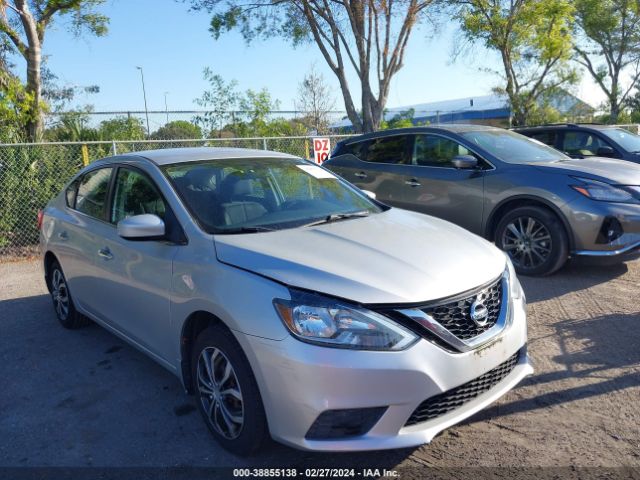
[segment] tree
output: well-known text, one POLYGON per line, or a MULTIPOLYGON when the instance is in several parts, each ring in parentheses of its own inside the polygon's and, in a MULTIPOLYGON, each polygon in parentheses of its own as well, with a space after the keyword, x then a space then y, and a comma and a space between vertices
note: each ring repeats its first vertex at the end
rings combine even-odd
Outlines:
POLYGON ((303 114, 302 122, 309 128, 319 133, 325 133, 328 129, 330 120, 329 116, 331 112, 335 107, 335 99, 333 95, 333 90, 326 83, 324 76, 316 71, 313 66, 303 79, 298 88, 298 96, 294 103, 295 109, 303 114))
POLYGON ((42 84, 42 48, 47 30, 53 23, 55 17, 70 16, 72 33, 79 36, 83 30, 87 30, 92 34, 99 36, 106 35, 108 20, 106 16, 96 13, 95 8, 105 0, 0 0, 0 35, 11 44, 13 51, 23 57, 27 65, 25 91, 29 99, 30 110, 25 128, 25 133, 30 140, 37 140, 42 133, 43 123, 42 113, 43 107, 42 84))
POLYGON ((217 40, 222 33, 238 28, 248 43, 257 38, 281 36, 292 41, 294 46, 306 41, 315 42, 327 64, 338 80, 349 119, 357 131, 370 132, 378 128, 387 100, 394 75, 402 68, 407 45, 415 26, 426 17, 435 0, 244 0, 190 0, 194 10, 203 9, 212 14, 210 31, 217 40), (347 79, 347 68, 353 68, 359 81, 361 93, 360 115, 355 105, 347 79))
POLYGON ((482 43, 487 49, 495 51, 500 55, 503 68, 502 72, 497 72, 504 80, 504 84, 495 89, 498 93, 506 95, 511 107, 514 125, 525 125, 532 112, 538 108, 538 100, 548 92, 554 90, 563 85, 577 81, 576 72, 567 65, 572 53, 572 42, 571 33, 573 17, 572 0, 455 0, 455 4, 459 5, 463 32, 469 41, 482 43))
MULTIPOLYGON (((207 67, 203 71, 204 79, 210 84, 210 89, 204 92, 200 98, 193 100, 198 105, 208 110, 204 113, 195 117, 194 122, 205 129, 206 133, 209 137, 213 136, 216 131, 221 138, 223 128, 228 119, 230 112, 232 112, 237 108, 239 95, 237 91, 237 82, 234 80, 227 82, 218 74, 214 74, 212 70, 207 67)), ((232 123, 235 123, 235 118, 232 118, 232 123)))
POLYGON ((615 123, 633 87, 640 78, 640 2, 636 0, 576 0, 576 22, 580 37, 575 47, 577 61, 586 68, 606 96, 610 113, 609 118, 611 123, 615 123), (621 85, 621 76, 625 70, 631 70, 631 80, 626 88, 621 85))
POLYGON ((109 120, 102 121, 98 130, 100 138, 104 140, 141 140, 145 139, 146 131, 142 120, 136 117, 124 116, 120 116, 109 120))
POLYGON ((389 120, 382 120, 380 130, 403 128, 409 128, 415 126, 419 126, 426 125, 430 122, 426 121, 422 122, 416 122, 414 119, 415 113, 415 109, 411 108, 407 110, 400 112, 395 115, 389 120))
POLYGON ((184 120, 176 120, 168 123, 156 130, 151 136, 152 139, 162 140, 187 139, 202 139, 202 131, 200 127, 184 120))

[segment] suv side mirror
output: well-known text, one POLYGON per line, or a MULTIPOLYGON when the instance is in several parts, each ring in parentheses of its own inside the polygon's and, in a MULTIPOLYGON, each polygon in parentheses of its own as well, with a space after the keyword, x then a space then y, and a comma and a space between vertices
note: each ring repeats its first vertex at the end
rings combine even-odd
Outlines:
POLYGON ((120 237, 130 240, 152 240, 159 239, 165 236, 165 225, 162 219, 155 215, 151 214, 142 214, 129 217, 122 220, 117 224, 117 232, 120 237))
POLYGON ((453 158, 451 162, 455 168, 460 169, 472 169, 477 167, 478 163, 477 158, 471 155, 458 155, 453 158))
POLYGON ((614 150, 612 147, 608 146, 602 146, 598 148, 597 152, 597 156, 608 157, 613 157, 616 155, 614 150))

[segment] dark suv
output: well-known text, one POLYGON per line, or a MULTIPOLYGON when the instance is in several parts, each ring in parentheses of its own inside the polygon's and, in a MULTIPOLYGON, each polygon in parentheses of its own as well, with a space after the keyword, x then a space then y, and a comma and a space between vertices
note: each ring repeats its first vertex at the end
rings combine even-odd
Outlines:
POLYGON ((519 273, 534 275, 547 274, 559 269, 571 255, 622 259, 640 252, 640 165, 613 159, 595 158, 573 159, 554 149, 514 132, 498 128, 473 125, 449 125, 383 131, 349 138, 337 144, 331 158, 323 165, 364 190, 373 191, 379 200, 391 205, 432 215, 450 221, 490 240, 509 254, 519 273))
POLYGON ((514 128, 513 130, 559 150, 573 158, 581 158, 597 156, 620 159, 640 163, 640 137, 622 128, 616 126, 595 124, 552 124, 533 127, 514 128))

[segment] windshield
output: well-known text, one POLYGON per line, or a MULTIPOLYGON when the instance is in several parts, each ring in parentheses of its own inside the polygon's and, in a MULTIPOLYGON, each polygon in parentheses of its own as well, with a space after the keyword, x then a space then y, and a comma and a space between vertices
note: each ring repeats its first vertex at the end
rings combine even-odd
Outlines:
POLYGON ((543 162, 565 160, 569 158, 560 152, 537 141, 516 133, 506 130, 478 130, 462 133, 463 137, 492 154, 500 160, 509 163, 526 163, 543 162))
POLYGON ((625 150, 629 152, 636 153, 640 153, 640 136, 634 134, 630 132, 623 129, 617 128, 613 128, 611 129, 602 129, 601 132, 606 136, 614 141, 619 145, 625 150))
POLYGON ((329 171, 299 159, 224 159, 193 163, 184 163, 167 166, 164 170, 202 228, 209 233, 244 233, 296 227, 307 225, 320 220, 335 221, 351 214, 362 216, 383 211, 360 191, 340 180, 329 171))

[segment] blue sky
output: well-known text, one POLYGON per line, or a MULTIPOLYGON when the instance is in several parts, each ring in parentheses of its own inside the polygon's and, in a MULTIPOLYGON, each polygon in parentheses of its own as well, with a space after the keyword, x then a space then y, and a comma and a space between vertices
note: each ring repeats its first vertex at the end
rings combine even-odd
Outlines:
MULTIPOLYGON (((343 110, 342 98, 336 81, 314 44, 294 48, 283 39, 275 39, 246 45, 238 33, 230 33, 215 41, 208 32, 209 16, 204 12, 189 12, 188 4, 171 0, 109 0, 100 10, 111 18, 108 36, 100 38, 89 37, 75 38, 59 23, 47 34, 43 53, 48 56, 48 65, 64 85, 98 85, 101 93, 77 98, 78 103, 92 103, 97 111, 140 110, 144 109, 138 65, 143 66, 149 110, 164 110, 164 92, 168 92, 168 109, 175 110, 196 109, 193 99, 200 96, 206 85, 202 78, 202 69, 207 66, 228 80, 236 79, 241 90, 268 88, 274 98, 279 99, 283 110, 293 109, 298 84, 313 63, 335 89, 336 109, 343 110)), ((457 32, 453 25, 444 25, 436 37, 429 40, 427 31, 417 31, 410 42, 405 60, 405 66, 394 79, 387 106, 391 107, 471 96, 488 94, 498 79, 484 72, 485 67, 497 68, 497 57, 478 47, 452 64, 452 45, 457 32)), ((600 98, 590 81, 584 81, 575 91, 591 104, 597 104, 600 98)), ((353 77, 350 82, 355 91, 357 81, 353 77)))

